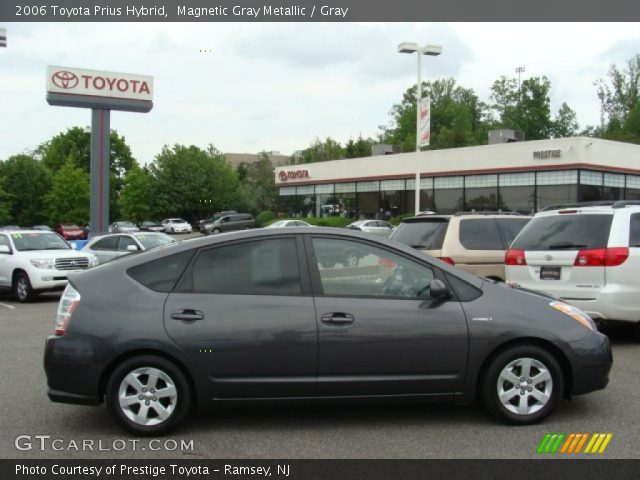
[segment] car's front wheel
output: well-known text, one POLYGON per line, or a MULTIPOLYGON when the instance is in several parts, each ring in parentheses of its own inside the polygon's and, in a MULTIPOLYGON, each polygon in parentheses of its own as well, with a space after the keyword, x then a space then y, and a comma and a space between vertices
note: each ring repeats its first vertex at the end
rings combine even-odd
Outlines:
POLYGON ((36 293, 32 287, 30 280, 28 276, 25 272, 17 272, 14 278, 14 294, 17 300, 24 303, 33 301, 36 297, 36 293))
POLYGON ((191 392, 185 376, 179 368, 164 358, 148 355, 127 359, 115 369, 110 378, 106 389, 107 405, 112 415, 125 429, 134 434, 142 436, 160 435, 168 432, 184 419, 188 412, 191 402, 191 392))
POLYGON ((217 234, 221 233, 221 230, 218 228, 214 228, 212 232, 213 234, 217 234))
POLYGON ((562 370, 556 358, 547 351, 539 347, 531 345, 522 345, 503 351, 494 358, 489 365, 482 380, 482 399, 485 406, 491 413, 506 422, 514 424, 530 424, 540 421, 545 418, 554 410, 564 391, 564 380, 562 370))

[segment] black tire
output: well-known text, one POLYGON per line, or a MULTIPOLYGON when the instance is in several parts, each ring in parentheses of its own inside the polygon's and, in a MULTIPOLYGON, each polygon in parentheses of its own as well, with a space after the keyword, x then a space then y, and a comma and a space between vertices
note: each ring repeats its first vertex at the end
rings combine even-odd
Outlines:
POLYGON ((28 275, 24 272, 20 271, 14 275, 13 287, 13 291, 16 298, 19 302, 24 303, 32 302, 37 295, 32 286, 29 279, 28 275))
MULTIPOLYGON (((151 355, 145 355, 131 358, 118 365, 109 378, 106 390, 106 400, 107 406, 113 418, 127 431, 138 436, 154 436, 168 433, 182 422, 190 411, 192 400, 192 393, 186 378, 180 369, 172 362, 164 358, 151 355), (168 398, 162 398, 158 393, 159 402, 149 399, 147 403, 150 417, 155 413, 157 422, 160 417, 154 409, 154 404, 158 403, 162 402, 160 406, 166 409, 173 405, 172 411, 167 418, 153 425, 146 425, 136 422, 128 417, 126 412, 120 404, 119 395, 120 389, 124 379, 131 373, 146 369, 154 369, 167 375, 175 387, 176 397, 173 402, 168 398)), ((128 409, 130 415, 135 415, 141 411, 132 406, 128 409)), ((155 383, 160 393, 163 382, 163 380, 155 383)), ((143 385, 144 374, 138 377, 143 385)), ((148 388, 144 395, 153 395, 148 388)), ((142 409, 142 401, 138 407, 142 409)), ((132 396, 137 397, 137 393, 132 396)))
POLYGON ((522 345, 510 348, 500 353, 492 360, 481 379, 481 398, 486 409, 494 416, 506 423, 522 425, 532 424, 542 420, 552 413, 563 394, 565 382, 562 370, 556 358, 547 351, 539 347, 531 345, 522 345), (535 384, 535 372, 541 373, 534 364, 529 375, 521 376, 523 371, 518 366, 518 360, 531 359, 543 366, 549 374, 551 380, 550 384, 544 383, 535 384), (522 383, 512 384, 508 381, 499 381, 501 373, 512 364, 515 372, 520 372, 515 380, 522 383), (505 401, 511 406, 507 408, 499 398, 499 388, 505 389, 505 385, 507 392, 515 392, 510 400, 505 401), (526 409, 530 409, 531 413, 517 413, 508 408, 517 409, 521 401, 527 402, 526 409), (547 393, 548 397, 543 403, 531 396, 547 393), (545 391, 549 385, 550 391, 545 391), (524 385, 522 389, 517 386, 524 385), (533 394, 533 389, 538 390, 533 394), (534 379, 529 382, 530 377, 534 379))

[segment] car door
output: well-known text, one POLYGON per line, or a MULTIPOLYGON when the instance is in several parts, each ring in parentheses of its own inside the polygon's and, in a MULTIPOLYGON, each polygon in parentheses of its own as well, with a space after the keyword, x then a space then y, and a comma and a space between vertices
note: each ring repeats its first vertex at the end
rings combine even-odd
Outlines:
POLYGON ((9 268, 9 261, 11 257, 13 250, 9 239, 7 235, 0 234, 0 246, 7 247, 10 252, 0 252, 0 287, 11 287, 11 268, 9 268))
POLYGON ((306 246, 312 253, 309 260, 318 324, 318 390, 321 395, 334 396, 438 394, 447 395, 462 389, 467 359, 468 337, 466 319, 460 304, 456 300, 431 301, 428 288, 430 280, 441 277, 441 273, 428 264, 364 240, 330 238, 321 236, 308 236, 306 246), (325 259, 320 256, 338 251, 359 252, 357 265, 335 262, 336 255, 325 259))
POLYGON ((211 396, 217 398, 239 398, 244 397, 263 398, 313 396, 316 390, 317 350, 317 331, 314 306, 307 274, 300 256, 298 241, 294 235, 231 242, 200 250, 195 256, 175 291, 168 296, 165 306, 165 326, 170 336, 195 359, 211 381, 211 396))

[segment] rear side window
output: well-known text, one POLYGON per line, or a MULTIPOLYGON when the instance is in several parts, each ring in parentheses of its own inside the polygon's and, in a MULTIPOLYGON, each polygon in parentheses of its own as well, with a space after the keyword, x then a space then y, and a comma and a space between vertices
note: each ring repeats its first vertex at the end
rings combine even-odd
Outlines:
POLYGON ((275 239, 255 241, 214 248, 201 252, 192 266, 192 291, 201 293, 259 295, 301 295, 301 288, 295 239, 275 239))
POLYGON ((427 221, 402 222, 391 238, 396 241, 406 244, 414 248, 426 250, 438 250, 442 248, 444 238, 449 223, 447 219, 434 219, 427 221))
POLYGON ((119 237, 117 236, 110 236, 96 242, 91 248, 94 250, 114 251, 117 249, 117 245, 119 237))
POLYGON ((631 214, 630 226, 629 247, 640 247, 640 214, 631 214))
POLYGON ((502 235, 504 242, 504 246, 507 250, 514 239, 529 221, 529 218, 496 218, 495 220, 502 235))
POLYGON ((504 249, 497 225, 493 218, 485 218, 481 219, 469 219, 460 221, 459 238, 461 245, 469 250, 502 250, 504 249))
POLYGON ((144 264, 129 268, 127 272, 129 276, 148 288, 155 291, 168 293, 172 290, 184 270, 194 251, 187 251, 154 260, 144 264))
POLYGON ((605 214, 560 214, 551 216, 533 218, 524 228, 512 245, 513 249, 529 251, 539 251, 568 249, 572 250, 606 248, 607 246, 613 216, 605 214))

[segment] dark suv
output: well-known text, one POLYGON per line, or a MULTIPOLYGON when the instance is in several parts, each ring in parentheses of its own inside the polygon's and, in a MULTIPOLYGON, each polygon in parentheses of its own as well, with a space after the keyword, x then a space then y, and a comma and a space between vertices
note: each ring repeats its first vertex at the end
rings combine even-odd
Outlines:
POLYGON ((204 235, 212 234, 216 234, 229 231, 240 230, 255 228, 255 220, 251 214, 237 213, 239 214, 231 214, 222 216, 216 219, 212 222, 204 225, 204 235))

